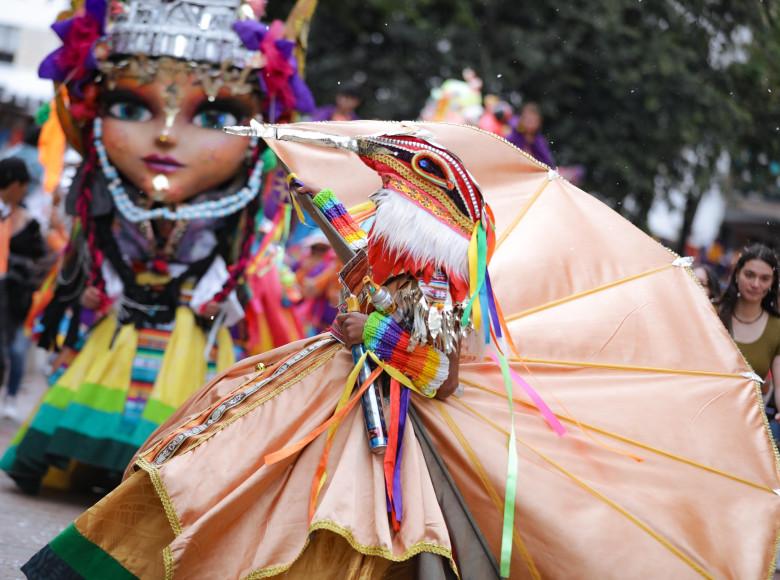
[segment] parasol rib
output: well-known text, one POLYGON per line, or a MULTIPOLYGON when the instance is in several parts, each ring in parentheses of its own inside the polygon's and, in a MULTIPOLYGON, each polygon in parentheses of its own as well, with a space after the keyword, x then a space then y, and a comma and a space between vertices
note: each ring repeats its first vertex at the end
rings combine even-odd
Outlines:
MULTIPOLYGON (((499 513, 503 512, 503 502, 495 488, 491 484, 486 472, 476 453, 466 439, 462 432, 447 411, 443 402, 434 399, 434 404, 438 412, 458 441, 479 478, 482 485, 499 513)), ((513 544, 520 554, 530 573, 535 580, 542 578, 521 537, 516 525, 513 531, 513 544)))
POLYGON ((671 263, 636 274, 625 277, 599 286, 576 293, 548 302, 514 314, 507 316, 505 321, 510 322, 565 303, 587 296, 642 278, 667 270, 675 266, 671 263))
MULTIPOLYGON (((687 458, 652 446, 605 429, 586 423, 565 415, 554 413, 559 420, 572 424, 577 425, 583 428, 645 450, 720 476, 765 492, 774 493, 773 489, 767 486, 715 468, 707 466, 687 458)), ((503 398, 504 395, 484 385, 463 378, 459 381, 464 384, 495 396, 503 398)), ((514 402, 524 407, 538 410, 537 406, 531 402, 514 397, 514 402)), ((457 402, 462 405, 469 408, 462 400, 457 402)), ((477 410, 471 411, 481 417, 477 410)))
POLYGON ((737 379, 744 379, 753 380, 740 373, 727 373, 712 371, 685 369, 679 369, 610 363, 601 363, 581 361, 546 359, 528 357, 514 358, 510 358, 510 364, 530 364, 554 366, 563 366, 587 368, 595 368, 613 370, 622 370, 634 372, 640 372, 711 377, 737 379))
MULTIPOLYGON (((529 444, 516 437, 518 443, 533 453, 595 497, 608 505, 649 535, 704 578, 714 578, 710 574, 679 549, 675 547, 673 543, 664 536, 654 530, 647 524, 618 503, 597 490, 555 461, 529 444)), ((476 417, 507 437, 510 433, 462 401, 455 401, 476 417)), ((460 431, 451 417, 447 420, 443 414, 442 416, 458 439, 461 445, 468 446, 468 442, 460 431)), ((445 406, 440 404, 441 409, 445 406)))
POLYGON ((551 181, 547 178, 538 188, 531 198, 521 210, 504 232, 503 231, 496 244, 496 251, 500 248, 503 243, 513 231, 541 195, 551 181))

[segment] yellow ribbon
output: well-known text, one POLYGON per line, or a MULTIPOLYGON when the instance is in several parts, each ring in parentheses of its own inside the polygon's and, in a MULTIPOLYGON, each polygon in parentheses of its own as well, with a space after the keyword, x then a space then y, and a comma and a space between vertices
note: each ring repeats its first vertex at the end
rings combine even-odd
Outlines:
POLYGON ((412 390, 428 398, 431 398, 435 395, 425 395, 421 390, 416 387, 408 377, 399 370, 392 366, 381 361, 373 351, 367 350, 367 353, 375 363, 385 371, 389 375, 400 383, 412 390))
POLYGON ((292 204, 296 212, 297 217, 302 224, 306 224, 305 216, 297 200, 296 195, 293 189, 292 182, 297 179, 297 175, 292 172, 288 174, 287 179, 288 188, 292 204))

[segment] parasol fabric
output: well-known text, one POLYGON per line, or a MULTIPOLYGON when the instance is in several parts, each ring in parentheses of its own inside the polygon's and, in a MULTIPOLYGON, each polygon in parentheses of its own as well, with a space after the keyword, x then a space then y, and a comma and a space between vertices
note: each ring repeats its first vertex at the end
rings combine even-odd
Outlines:
MULTIPOLYGON (((520 356, 511 358, 512 369, 537 391, 569 430, 563 438, 552 432, 523 390, 514 390, 519 463, 511 578, 565 577, 608 578, 658 577, 765 578, 772 575, 780 511, 777 453, 768 431, 758 384, 685 262, 600 202, 499 137, 475 128, 451 124, 360 121, 345 123, 299 123, 296 128, 353 136, 421 129, 462 158, 479 184, 496 217, 497 249, 490 266, 491 278, 520 356)), ((496 557, 500 549, 504 488, 487 475, 506 472, 506 439, 510 422, 501 373, 493 362, 474 360, 461 363, 461 380, 469 394, 443 402, 416 400, 416 407, 435 445, 450 445, 448 466, 496 557)), ((352 153, 285 141, 268 143, 307 186, 333 189, 347 206, 363 203, 380 185, 379 178, 352 153)))

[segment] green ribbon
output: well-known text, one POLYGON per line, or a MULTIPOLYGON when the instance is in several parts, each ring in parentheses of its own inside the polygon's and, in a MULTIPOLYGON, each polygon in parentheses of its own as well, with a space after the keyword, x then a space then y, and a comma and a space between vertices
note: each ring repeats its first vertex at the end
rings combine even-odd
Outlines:
POLYGON ((486 234, 483 226, 480 224, 477 229, 477 284, 462 315, 461 322, 461 326, 465 328, 468 324, 475 299, 479 296, 481 289, 485 281, 485 275, 487 267, 487 247, 486 234))
POLYGON ((508 364, 504 355, 496 348, 499 363, 507 395, 510 414, 510 426, 507 467, 501 549, 500 573, 503 578, 509 578, 512 550, 512 546, 518 472, 518 461, 516 444, 513 395, 513 385, 508 364))

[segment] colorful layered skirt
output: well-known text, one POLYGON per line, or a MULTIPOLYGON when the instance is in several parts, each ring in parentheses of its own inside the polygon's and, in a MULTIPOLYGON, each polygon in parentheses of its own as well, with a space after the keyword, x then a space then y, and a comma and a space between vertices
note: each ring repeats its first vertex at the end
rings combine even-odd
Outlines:
MULTIPOLYGON (((536 384, 555 384, 574 415, 555 404, 554 412, 569 430, 562 438, 548 426, 532 400, 519 392, 510 411, 500 369, 488 361, 460 362, 459 377, 465 393, 440 401, 410 392, 408 421, 397 437, 400 456, 391 506, 387 484, 388 449, 384 456, 371 453, 357 395, 352 394, 348 406, 340 407, 354 365, 350 353, 330 337, 320 336, 243 360, 193 395, 153 434, 135 458, 122 484, 88 510, 22 568, 29 579, 114 578, 175 579, 276 577, 327 580, 423 578, 429 580, 511 578, 759 578, 774 568, 774 539, 780 508, 776 495, 748 470, 722 462, 723 453, 709 454, 709 442, 723 430, 723 422, 699 423, 703 452, 685 457, 678 451, 690 441, 689 429, 636 423, 631 436, 619 434, 620 410, 637 403, 648 382, 624 388, 604 384, 599 371, 533 367, 536 384), (505 519, 510 416, 515 419, 519 467, 512 521, 505 519), (510 567, 506 573, 495 566, 501 559, 510 567)), ((768 452, 758 407, 750 430, 768 452)), ((394 425, 394 405, 391 400, 387 425, 394 425)), ((768 465, 768 453, 753 460, 768 465)), ((645 397, 656 404, 662 397, 645 397)))
POLYGON ((208 342, 205 332, 197 325, 192 310, 180 306, 172 323, 149 328, 137 328, 132 325, 119 325, 115 317, 106 317, 93 328, 82 348, 66 367, 55 372, 53 383, 28 421, 21 427, 0 461, 0 468, 8 473, 24 491, 35 493, 42 482, 53 487, 68 487, 77 480, 85 479, 110 484, 112 477, 116 482, 136 451, 156 428, 167 419, 194 390, 218 370, 228 367, 236 359, 228 330, 222 328, 208 358, 203 354, 208 342))

